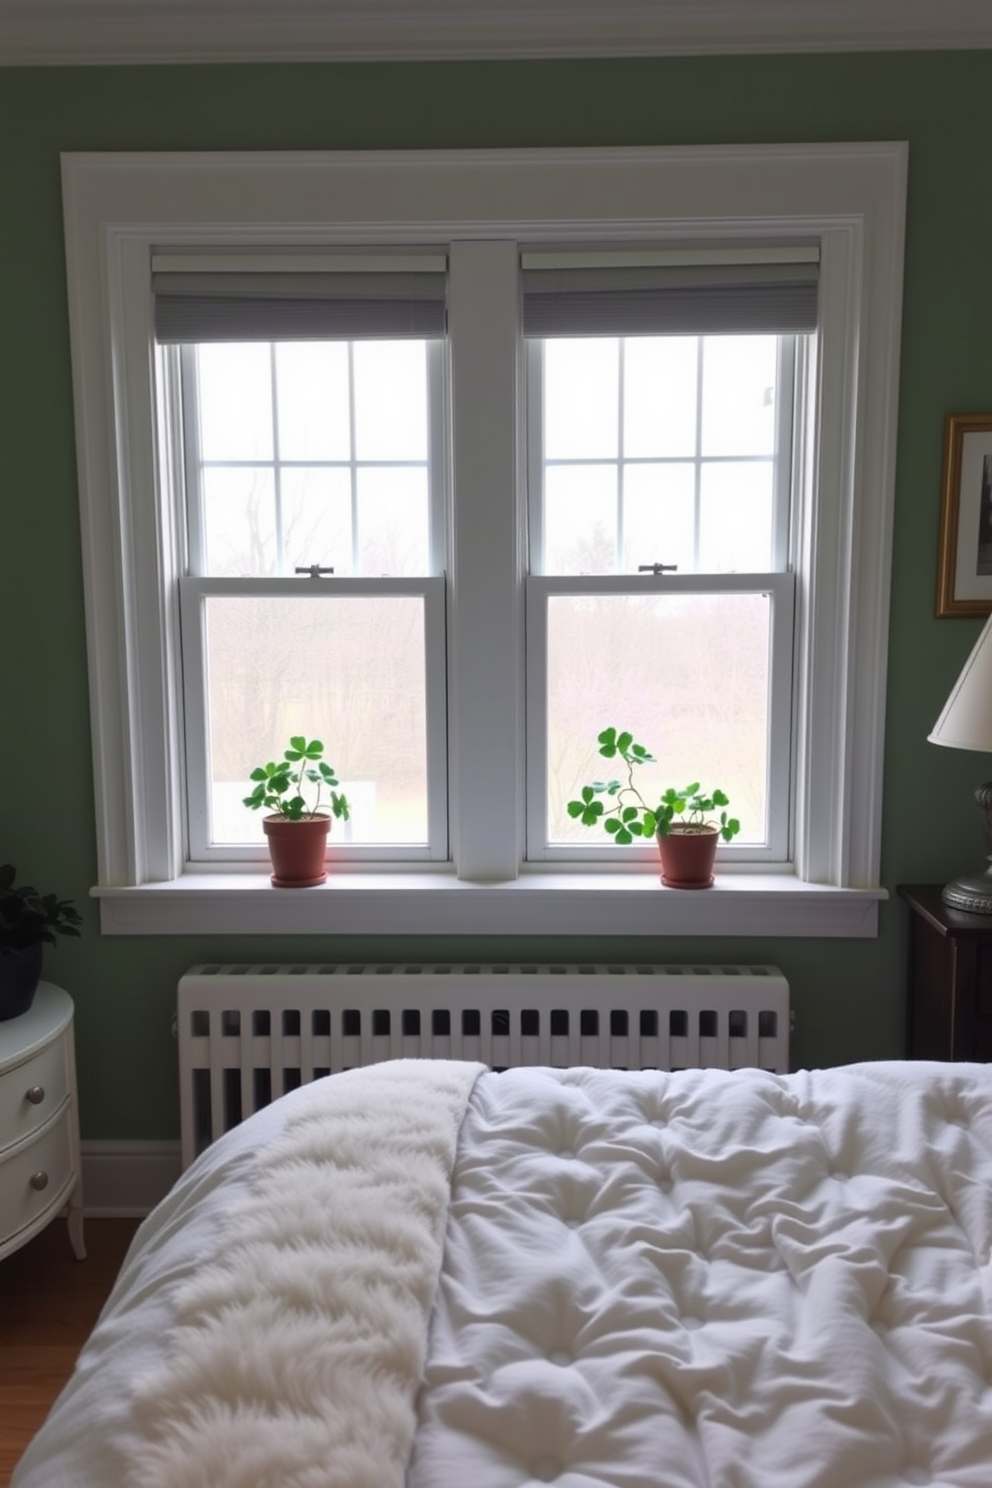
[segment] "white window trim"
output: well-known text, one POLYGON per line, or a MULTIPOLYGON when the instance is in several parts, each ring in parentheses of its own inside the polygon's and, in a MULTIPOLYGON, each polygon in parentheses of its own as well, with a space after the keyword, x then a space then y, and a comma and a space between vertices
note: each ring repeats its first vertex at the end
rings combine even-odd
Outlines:
POLYGON ((873 935, 877 929, 885 688, 901 313, 907 146, 898 143, 491 152, 216 155, 66 155, 63 178, 96 793, 99 896, 107 933, 385 933, 873 935), (173 521, 157 493, 156 457, 164 436, 154 414, 148 265, 151 248, 179 244, 418 244, 452 240, 451 294, 489 343, 519 355, 511 290, 520 244, 765 239, 787 235, 813 237, 821 248, 819 407, 816 436, 802 458, 809 492, 799 547, 798 682, 806 723, 797 742, 796 862, 778 873, 728 875, 703 895, 661 890, 652 876, 523 872, 523 452, 519 438, 521 371, 505 353, 482 358, 467 344, 450 346, 456 414, 451 457, 460 506, 453 537, 450 685, 458 703, 451 738, 452 838, 461 876, 413 872, 349 874, 305 895, 273 891, 262 873, 184 875, 181 825, 181 709, 175 686, 176 618, 158 581, 159 555, 177 543, 173 521), (467 427, 457 421, 459 387, 487 400, 490 413, 467 427), (481 304, 474 288, 482 271, 502 271, 502 291, 481 304), (459 797, 491 802, 471 819, 458 810, 459 797), (485 542, 465 542, 464 520, 483 522, 485 542), (493 627, 505 640, 492 655, 493 627))

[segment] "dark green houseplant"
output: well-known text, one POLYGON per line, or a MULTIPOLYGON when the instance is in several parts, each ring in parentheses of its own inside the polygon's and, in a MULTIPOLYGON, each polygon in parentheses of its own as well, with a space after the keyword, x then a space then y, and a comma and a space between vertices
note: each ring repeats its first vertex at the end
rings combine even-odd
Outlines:
POLYGON ((56 945, 56 935, 80 936, 81 917, 70 899, 60 899, 54 894, 42 894, 31 885, 16 885, 16 868, 11 864, 0 865, 0 1021, 16 1016, 30 1008, 41 974, 43 944, 56 945))

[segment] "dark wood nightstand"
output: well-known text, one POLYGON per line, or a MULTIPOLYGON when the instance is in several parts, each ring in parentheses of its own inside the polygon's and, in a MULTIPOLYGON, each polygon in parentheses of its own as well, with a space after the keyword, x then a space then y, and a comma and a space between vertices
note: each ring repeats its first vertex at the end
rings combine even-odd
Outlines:
POLYGON ((941 885, 899 885, 896 892, 910 905, 909 1030, 909 1058, 985 1062, 992 1060, 992 916, 959 912, 941 903, 941 885))

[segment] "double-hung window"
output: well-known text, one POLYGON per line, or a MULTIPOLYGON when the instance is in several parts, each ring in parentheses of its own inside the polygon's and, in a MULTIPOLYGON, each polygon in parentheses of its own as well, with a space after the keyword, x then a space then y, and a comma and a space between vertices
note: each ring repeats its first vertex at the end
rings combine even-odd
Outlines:
POLYGON ((258 816, 242 805, 253 767, 279 758, 293 734, 322 739, 351 807, 348 821, 335 824, 331 850, 345 849, 351 859, 447 857, 442 493, 444 488, 443 387, 446 261, 445 254, 251 255, 162 253, 151 259, 161 390, 173 390, 171 426, 186 559, 180 579, 188 857, 192 863, 261 859, 267 855, 258 816))
POLYGON ((524 253, 522 262, 523 330, 527 341, 530 563, 528 587, 529 855, 532 859, 616 858, 605 835, 596 839, 567 813, 567 803, 592 776, 613 773, 595 754, 595 738, 604 727, 628 728, 658 759, 635 782, 652 804, 666 787, 696 782, 727 791, 742 831, 723 859, 784 861, 789 857, 794 663, 794 574, 790 538, 801 497, 800 433, 808 415, 810 344, 817 320, 817 248, 801 245, 679 251, 524 253))
POLYGON ((328 155, 69 155, 63 173, 95 775, 98 893, 108 933, 873 935, 877 923, 885 682, 906 166, 903 144, 328 155), (644 784, 724 788, 741 823, 711 894, 663 893, 654 872, 623 873, 655 851, 577 828, 565 806, 580 784, 605 771, 595 737, 606 726, 625 727, 659 759, 644 784), (250 772, 298 732, 320 737, 355 810, 330 836, 341 862, 325 888, 290 895, 270 888, 259 818, 242 807, 250 772))

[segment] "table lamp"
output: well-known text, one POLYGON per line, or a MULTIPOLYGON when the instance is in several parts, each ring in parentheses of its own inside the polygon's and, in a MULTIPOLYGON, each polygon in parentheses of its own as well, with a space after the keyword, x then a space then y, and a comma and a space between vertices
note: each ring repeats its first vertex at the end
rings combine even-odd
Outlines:
MULTIPOLYGON (((992 616, 989 617, 929 737, 930 742, 951 747, 983 752, 992 752, 992 616)), ((972 913, 992 915, 992 855, 990 865, 983 873, 967 874, 950 881, 942 891, 943 902, 952 908, 972 913)), ((992 781, 977 787, 975 798, 983 813, 987 844, 992 854, 992 781)))

